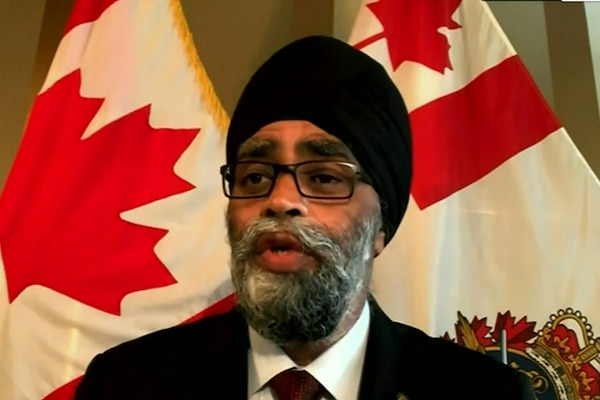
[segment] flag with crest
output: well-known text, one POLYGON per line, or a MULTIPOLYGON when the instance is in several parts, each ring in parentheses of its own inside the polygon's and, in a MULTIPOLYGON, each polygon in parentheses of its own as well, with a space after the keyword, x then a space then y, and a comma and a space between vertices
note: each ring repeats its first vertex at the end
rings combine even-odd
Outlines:
POLYGON ((409 210, 396 236, 375 263, 373 293, 392 318, 417 326, 433 336, 442 336, 495 358, 527 373, 539 399, 600 399, 600 221, 600 184, 543 98, 486 3, 480 0, 367 0, 360 9, 349 42, 382 63, 407 101, 413 134, 414 174, 409 210))
POLYGON ((224 161, 224 131, 228 120, 200 63, 178 0, 76 0, 46 79, 34 101, 18 151, 0 199, 0 399, 68 399, 91 358, 99 352, 127 340, 161 328, 176 325, 229 306, 231 289, 228 277, 224 219, 225 200, 220 191, 218 168, 224 161))

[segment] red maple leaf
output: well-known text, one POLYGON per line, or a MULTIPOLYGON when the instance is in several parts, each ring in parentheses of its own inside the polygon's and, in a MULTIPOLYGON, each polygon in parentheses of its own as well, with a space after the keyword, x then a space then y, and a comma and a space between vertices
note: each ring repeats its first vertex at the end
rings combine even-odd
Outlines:
POLYGON ((528 322, 526 317, 522 317, 519 321, 515 322, 515 318, 511 314, 509 310, 503 314, 498 313, 494 329, 491 333, 491 335, 496 343, 501 343, 501 332, 503 329, 506 333, 506 343, 507 347, 524 351, 525 347, 529 344, 526 342, 535 337, 536 337, 535 326, 535 322, 528 322))
POLYGON ((474 316, 470 324, 478 340, 478 342, 484 346, 488 346, 492 343, 490 339, 489 333, 491 329, 491 327, 487 325, 487 317, 480 319, 476 316, 474 316))
MULTIPOLYGON (((456 341, 454 341, 462 346, 474 348, 476 344, 484 348, 493 344, 492 340, 489 334, 491 327, 487 325, 487 318, 480 319, 475 315, 470 323, 461 312, 458 312, 458 321, 455 325, 456 341)), ((447 331, 442 337, 447 340, 451 338, 447 331)))
POLYGON ((193 186, 174 175, 173 165, 196 135, 198 130, 153 129, 149 125, 149 105, 137 110, 103 127, 89 138, 82 140, 81 135, 102 104, 104 100, 82 98, 79 94, 81 79, 78 70, 60 80, 36 99, 21 145, 0 201, 0 240, 6 276, 9 301, 13 301, 29 286, 42 285, 105 312, 119 315, 121 301, 128 293, 172 284, 176 281, 154 253, 153 247, 166 234, 164 230, 137 225, 123 220, 120 213, 165 197, 188 190, 193 186))
MULTIPOLYGON (((489 333, 491 329, 491 327, 487 325, 487 317, 480 319, 475 315, 472 320, 469 324, 478 343, 484 347, 490 346, 492 343, 489 333)), ((463 335, 461 334, 459 325, 457 323, 455 326, 457 333, 457 337, 459 338, 459 342, 461 345, 463 335)))
POLYGON ((380 0, 366 5, 383 26, 383 32, 371 36, 354 45, 357 49, 361 49, 374 42, 383 38, 387 39, 387 46, 392 66, 395 71, 404 61, 414 61, 425 65, 441 73, 447 68, 452 69, 448 53, 450 47, 446 36, 438 31, 442 26, 451 29, 461 28, 459 24, 452 20, 452 14, 456 11, 462 0, 380 0))

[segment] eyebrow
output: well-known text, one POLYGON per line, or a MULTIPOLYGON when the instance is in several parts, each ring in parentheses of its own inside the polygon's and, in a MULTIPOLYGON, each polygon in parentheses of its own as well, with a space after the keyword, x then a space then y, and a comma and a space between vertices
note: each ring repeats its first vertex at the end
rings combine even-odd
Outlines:
MULTIPOLYGON (((348 147, 341 142, 329 139, 307 139, 296 144, 295 151, 299 154, 311 157, 336 158, 354 162, 356 161, 348 147)), ((271 139, 262 139, 251 139, 243 143, 239 148, 237 158, 240 160, 267 158, 273 155, 279 147, 279 143, 275 140, 271 139)))
POLYGON ((348 147, 341 142, 328 139, 311 139, 298 143, 296 146, 296 151, 301 154, 304 153, 309 155, 330 158, 341 158, 352 162, 354 159, 348 147))
POLYGON ((237 156, 239 160, 255 158, 266 158, 275 151, 277 147, 277 143, 273 140, 267 139, 250 139, 242 144, 239 148, 237 156))

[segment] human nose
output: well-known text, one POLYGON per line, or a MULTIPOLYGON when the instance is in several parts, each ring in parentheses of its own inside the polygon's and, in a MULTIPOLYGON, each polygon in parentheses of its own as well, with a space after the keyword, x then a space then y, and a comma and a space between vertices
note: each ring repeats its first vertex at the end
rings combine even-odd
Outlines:
POLYGON ((263 215, 269 217, 294 217, 307 215, 307 210, 304 198, 299 191, 294 179, 294 176, 290 173, 283 173, 279 175, 274 183, 274 186, 265 204, 263 215))

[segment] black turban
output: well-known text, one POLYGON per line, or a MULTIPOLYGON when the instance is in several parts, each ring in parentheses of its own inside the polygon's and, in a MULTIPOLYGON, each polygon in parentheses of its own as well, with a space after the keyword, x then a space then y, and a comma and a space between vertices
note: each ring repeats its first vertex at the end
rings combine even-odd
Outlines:
POLYGON ((321 36, 311 36, 296 41, 279 50, 259 68, 249 81, 242 94, 231 119, 226 143, 227 163, 235 162, 239 145, 263 127, 273 122, 285 120, 306 120, 338 138, 350 149, 369 178, 380 199, 387 244, 395 233, 407 208, 411 178, 411 152, 410 131, 407 111, 401 95, 382 66, 368 55, 337 39, 321 36))

